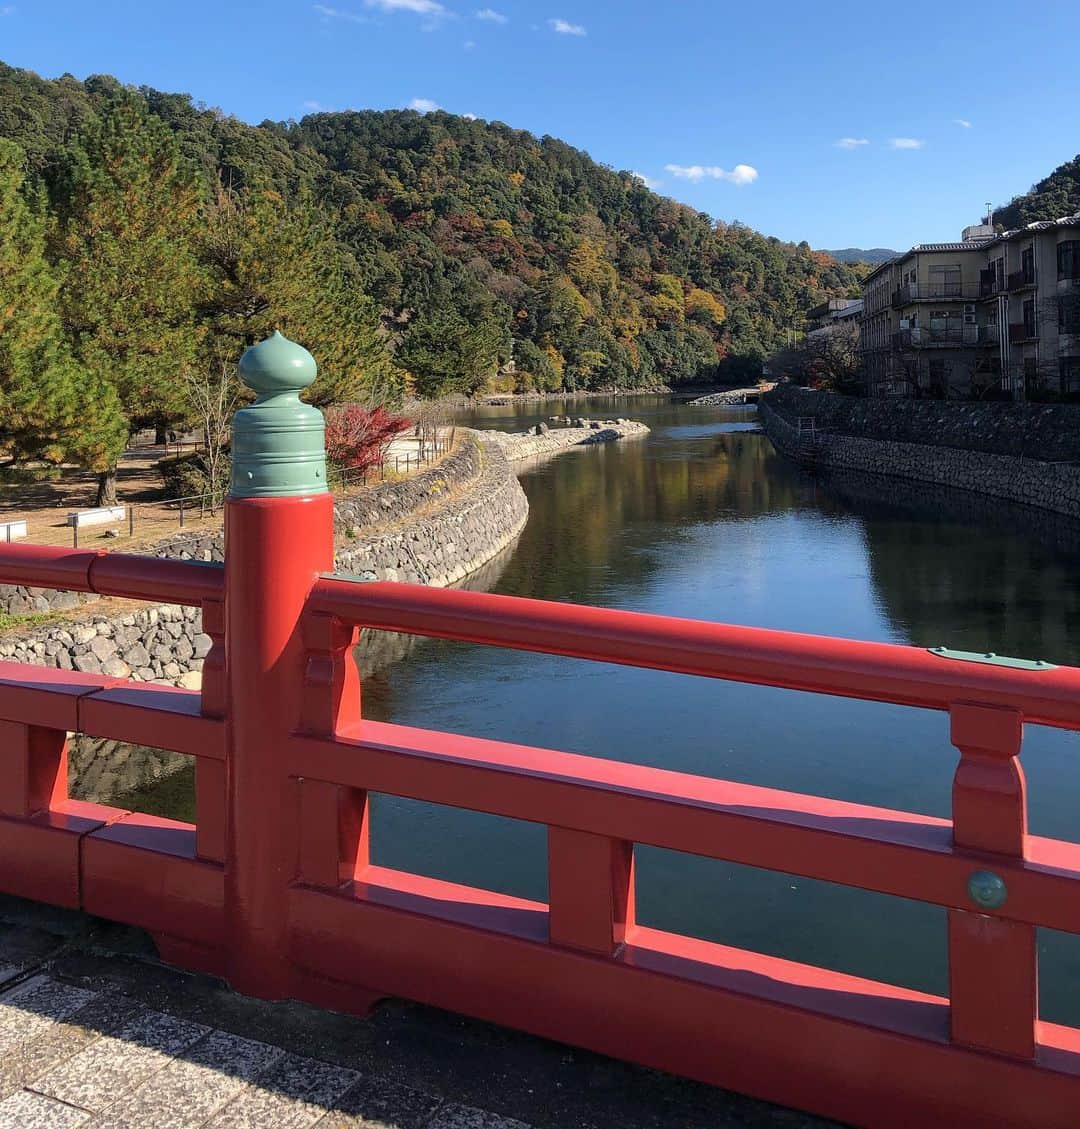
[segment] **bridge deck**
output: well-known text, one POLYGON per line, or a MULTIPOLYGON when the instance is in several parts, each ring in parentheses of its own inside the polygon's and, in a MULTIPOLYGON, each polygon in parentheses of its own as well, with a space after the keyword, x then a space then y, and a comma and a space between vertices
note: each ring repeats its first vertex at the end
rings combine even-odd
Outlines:
POLYGON ((178 972, 155 961, 144 935, 75 914, 0 898, 0 1129, 133 1129, 146 1126, 221 1129, 305 1129, 529 1129, 533 1126, 710 1127, 784 1124, 789 1129, 824 1127, 825 1122, 707 1087, 432 1010, 389 1002, 363 1021, 292 1003, 268 1004, 237 996, 210 978, 178 972))

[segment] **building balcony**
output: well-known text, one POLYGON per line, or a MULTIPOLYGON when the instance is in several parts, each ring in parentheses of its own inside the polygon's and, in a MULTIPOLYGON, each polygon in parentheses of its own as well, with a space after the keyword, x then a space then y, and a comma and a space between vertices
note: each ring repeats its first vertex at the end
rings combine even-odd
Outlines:
POLYGON ((994 297, 1007 291, 1007 280, 1005 277, 999 278, 995 277, 991 278, 982 278, 979 284, 979 297, 984 299, 994 297))
POLYGON ((1032 288, 1036 286, 1036 275, 1034 271, 1028 271, 1022 270, 1008 274, 1007 285, 1008 291, 1017 291, 1032 288))
POLYGON ((926 327, 919 327, 901 330, 892 335, 893 349, 955 347, 973 346, 979 343, 978 327, 974 325, 965 325, 957 328, 937 329, 926 327))
POLYGON ((977 327, 978 332, 977 336, 978 344, 983 345, 998 345, 1000 341, 999 325, 995 324, 989 324, 977 327))
POLYGON ((980 284, 946 283, 929 283, 919 282, 902 286, 892 292, 891 305, 896 308, 919 301, 969 301, 980 297, 980 284))
POLYGON ((1032 324, 1010 324, 1009 329, 1009 340, 1011 344, 1019 344, 1037 339, 1037 328, 1032 324))

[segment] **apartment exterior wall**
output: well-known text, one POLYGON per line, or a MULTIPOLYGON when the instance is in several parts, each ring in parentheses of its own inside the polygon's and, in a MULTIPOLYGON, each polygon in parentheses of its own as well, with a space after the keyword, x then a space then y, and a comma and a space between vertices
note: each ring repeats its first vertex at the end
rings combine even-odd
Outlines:
POLYGON ((976 398, 1005 393, 1015 399, 1080 393, 1080 215, 1041 224, 976 242, 920 245, 870 274, 864 282, 864 310, 860 339, 869 394, 946 398, 976 398), (1060 261, 1058 247, 1070 245, 1060 261))

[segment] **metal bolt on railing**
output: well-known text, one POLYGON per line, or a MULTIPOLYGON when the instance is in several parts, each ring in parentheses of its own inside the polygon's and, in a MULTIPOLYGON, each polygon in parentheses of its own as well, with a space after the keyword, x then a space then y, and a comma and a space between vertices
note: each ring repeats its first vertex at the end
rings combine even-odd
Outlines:
POLYGON ((1007 886, 1001 877, 991 871, 981 870, 975 872, 969 877, 967 885, 969 896, 978 906, 988 909, 998 908, 1004 904, 1007 899, 1008 893, 1007 886))

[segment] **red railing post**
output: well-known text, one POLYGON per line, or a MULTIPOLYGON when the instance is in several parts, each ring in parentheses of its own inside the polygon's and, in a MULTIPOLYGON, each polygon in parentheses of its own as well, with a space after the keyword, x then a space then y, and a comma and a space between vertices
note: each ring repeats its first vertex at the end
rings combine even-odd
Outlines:
MULTIPOLYGON (((226 767, 223 761, 199 757, 195 764, 196 821, 197 852, 200 858, 220 862, 224 861, 226 845, 226 790, 227 786, 226 767)), ((211 648, 203 658, 201 692, 201 712, 206 717, 225 718, 227 711, 226 659, 225 638, 225 604, 223 599, 204 599, 201 606, 202 632, 211 639, 211 648)))
POLYGON ((549 912, 549 939, 555 944, 609 956, 624 942, 634 917, 633 843, 580 831, 549 826, 548 837, 549 912))
POLYGON ((298 392, 316 377, 315 363, 306 350, 275 333, 272 338, 248 350, 240 361, 240 377, 260 395, 254 405, 238 412, 234 420, 232 486, 226 506, 226 600, 230 709, 226 871, 226 917, 229 982, 241 992, 265 998, 287 997, 292 985, 287 949, 287 889, 296 876, 298 847, 296 790, 286 769, 289 739, 299 723, 305 660, 301 623, 305 602, 319 573, 333 568, 333 503, 327 491, 322 413, 299 402, 298 392))
MULTIPOLYGON (((367 793, 361 789, 344 788, 318 781, 300 781, 300 878, 313 885, 333 887, 359 874, 369 863, 369 809, 367 793)), ((307 653, 299 728, 307 733, 331 737, 360 719, 361 695, 359 672, 352 655, 358 629, 331 615, 311 614, 304 617, 303 636, 307 653)))
POLYGON ((995 916, 990 911, 1003 905, 1009 896, 1005 881, 994 870, 994 858, 1013 859, 1025 857, 1027 822, 1024 774, 1018 758, 1022 740, 1023 717, 1016 709, 958 702, 950 710, 952 743, 961 751, 953 787, 953 845, 959 851, 973 854, 966 892, 972 910, 949 910, 949 970, 952 1041, 972 1047, 1024 1059, 1034 1058, 1037 1015, 1037 959, 1034 927, 995 916))
POLYGON ((38 812, 50 810, 53 806, 68 798, 68 765, 66 732, 61 729, 51 729, 0 719, 0 747, 5 751, 0 766, 0 816, 24 819, 38 812))

